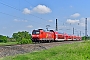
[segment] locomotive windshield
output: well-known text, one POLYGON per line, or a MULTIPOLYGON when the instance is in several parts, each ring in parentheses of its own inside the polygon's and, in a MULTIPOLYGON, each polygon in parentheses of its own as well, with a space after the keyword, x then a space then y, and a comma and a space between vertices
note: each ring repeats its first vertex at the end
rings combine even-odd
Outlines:
POLYGON ((33 30, 32 34, 39 34, 41 32, 38 30, 33 30))

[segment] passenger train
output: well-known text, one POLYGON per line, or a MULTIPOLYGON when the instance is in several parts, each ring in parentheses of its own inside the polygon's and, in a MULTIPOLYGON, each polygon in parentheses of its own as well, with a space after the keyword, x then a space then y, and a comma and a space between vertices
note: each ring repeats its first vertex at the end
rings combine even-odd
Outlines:
POLYGON ((32 41, 35 42, 45 42, 58 41, 64 41, 73 40, 71 41, 76 40, 81 40, 81 37, 80 36, 70 35, 66 33, 60 33, 56 31, 50 30, 51 31, 46 31, 42 29, 37 29, 39 30, 33 30, 32 33, 32 41))

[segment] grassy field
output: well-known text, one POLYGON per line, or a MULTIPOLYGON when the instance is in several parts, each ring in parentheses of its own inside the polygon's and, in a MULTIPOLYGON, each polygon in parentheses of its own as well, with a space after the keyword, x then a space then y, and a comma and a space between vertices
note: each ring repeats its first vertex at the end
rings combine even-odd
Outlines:
POLYGON ((79 43, 81 42, 70 44, 66 44, 59 46, 46 50, 33 52, 31 53, 24 54, 13 56, 5 57, 0 59, 1 60, 90 60, 90 41, 84 41, 86 42, 83 42, 79 43))
POLYGON ((16 42, 8 42, 6 43, 0 43, 0 46, 9 45, 13 45, 18 43, 16 42))

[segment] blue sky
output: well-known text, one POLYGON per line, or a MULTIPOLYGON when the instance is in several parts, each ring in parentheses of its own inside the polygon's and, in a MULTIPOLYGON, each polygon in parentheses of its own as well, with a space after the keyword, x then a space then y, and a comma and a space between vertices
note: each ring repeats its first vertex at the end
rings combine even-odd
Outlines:
POLYGON ((69 34, 72 34, 72 29, 74 26, 75 30, 75 35, 77 35, 81 32, 80 31, 82 32, 82 36, 84 35, 85 23, 85 18, 88 18, 88 36, 90 33, 89 29, 90 29, 89 25, 90 21, 90 13, 89 15, 90 9, 90 0, 0 0, 0 34, 2 35, 6 35, 10 36, 14 33, 20 31, 27 31, 31 33, 33 29, 36 29, 41 28, 46 29, 46 25, 50 25, 49 29, 51 29, 55 30, 55 20, 57 17, 58 21, 58 31, 61 32, 65 32, 69 34), (79 22, 79 26, 78 24, 79 22))

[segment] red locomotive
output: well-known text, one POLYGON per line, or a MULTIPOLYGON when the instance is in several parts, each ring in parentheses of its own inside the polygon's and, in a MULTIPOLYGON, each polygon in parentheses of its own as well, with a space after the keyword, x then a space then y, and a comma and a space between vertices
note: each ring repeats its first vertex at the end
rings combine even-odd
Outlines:
POLYGON ((48 42, 55 41, 59 41, 72 40, 81 40, 81 37, 79 36, 69 35, 65 33, 60 33, 52 30, 48 31, 44 31, 43 29, 39 29, 37 30, 33 30, 32 33, 32 41, 35 42, 48 42))

